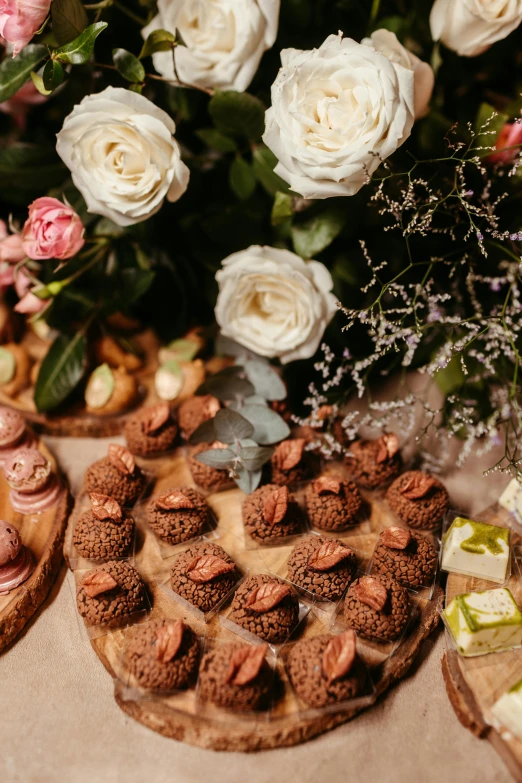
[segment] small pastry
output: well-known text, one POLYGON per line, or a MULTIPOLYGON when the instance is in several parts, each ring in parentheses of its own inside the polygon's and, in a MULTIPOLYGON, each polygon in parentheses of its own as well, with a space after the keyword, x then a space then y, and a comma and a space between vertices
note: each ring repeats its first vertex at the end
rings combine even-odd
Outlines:
POLYGON ((88 626, 105 625, 119 625, 123 619, 144 608, 145 604, 145 586, 137 570, 126 561, 110 561, 94 569, 89 571, 84 574, 77 589, 77 606, 80 614, 88 626))
POLYGON ((305 480, 310 472, 309 455, 304 450, 307 442, 305 438, 297 438, 283 441, 277 445, 270 461, 272 483, 282 485, 290 485, 305 480))
POLYGON ((50 461, 35 448, 23 448, 16 451, 4 464, 4 476, 11 489, 10 496, 10 501, 14 510, 22 514, 40 513, 47 510, 56 505, 62 495, 63 489, 61 482, 53 471, 50 461))
POLYGON ((287 668, 290 680, 295 692, 304 703, 312 708, 320 708, 352 699, 360 695, 366 683, 366 671, 356 652, 356 636, 354 630, 350 629, 338 635, 325 634, 301 640, 296 643, 288 657, 287 668))
POLYGON ((102 364, 95 369, 89 379, 85 391, 86 410, 90 413, 103 416, 117 414, 126 410, 134 404, 138 395, 138 387, 136 379, 122 366, 114 369, 110 368, 108 364, 102 364))
POLYGON ((364 508, 364 502, 359 490, 353 482, 335 476, 323 475, 308 484, 305 490, 305 501, 307 513, 312 526, 327 531, 343 531, 348 529, 359 522, 364 508))
POLYGON ((93 344, 96 359, 100 365, 106 363, 112 367, 122 367, 131 372, 140 369, 143 365, 142 359, 137 355, 129 351, 125 351, 117 341, 112 337, 107 335, 102 337, 93 344))
POLYGON ((209 612, 229 594, 238 578, 238 574, 235 563, 229 555, 219 545, 208 542, 203 542, 189 548, 174 559, 170 574, 170 583, 172 590, 203 612, 209 612))
POLYGON ((419 533, 398 527, 392 526, 382 531, 373 553, 373 570, 378 573, 393 577, 402 584, 411 588, 417 588, 423 586, 428 586, 433 579, 437 567, 438 553, 432 543, 424 536, 419 533))
POLYGON ((108 448, 108 455, 92 464, 86 471, 85 480, 85 488, 89 493, 94 492, 110 496, 123 506, 129 506, 133 504, 145 489, 146 479, 140 468, 136 464, 133 456, 125 447, 115 444, 110 444, 108 448))
POLYGON ((30 382, 30 370, 31 362, 29 356, 25 350, 21 345, 14 343, 8 343, 0 347, 0 391, 10 398, 15 398, 21 391, 29 386, 30 382))
POLYGON ((176 620, 161 618, 138 625, 129 630, 124 655, 125 664, 138 685, 144 689, 159 692, 175 690, 184 690, 192 686, 196 682, 200 653, 198 640, 192 629, 180 619, 176 620))
POLYGON ((177 412, 179 425, 182 437, 187 441, 192 434, 203 422, 213 418, 220 409, 220 404, 219 400, 211 395, 205 395, 191 397, 181 403, 177 412))
POLYGON ((363 488, 371 490, 379 488, 387 484, 399 474, 402 465, 402 461, 399 449, 399 442, 396 434, 385 434, 374 440, 358 440, 352 444, 345 458, 345 462, 354 482, 363 488))
POLYGON ((219 707, 244 711, 259 710, 269 706, 273 673, 266 661, 267 645, 253 645, 233 642, 217 646, 203 656, 199 671, 199 698, 203 701, 208 701, 219 707))
POLYGON ((133 518, 126 512, 124 512, 116 500, 105 495, 90 492, 91 510, 81 515, 75 525, 73 535, 73 544, 76 550, 82 557, 95 560, 110 559, 123 557, 129 554, 132 544, 135 526, 133 518))
POLYGON ((172 417, 168 403, 164 402, 144 408, 127 418, 124 427, 124 433, 129 450, 135 455, 147 457, 166 452, 173 448, 177 436, 178 428, 172 417))
POLYGON ((33 572, 35 567, 33 557, 29 549, 23 545, 19 531, 8 521, 0 520, 0 595, 6 595, 28 579, 33 572))
POLYGON ((147 509, 147 520, 154 533, 161 539, 173 545, 194 539, 203 533, 209 523, 209 509, 203 496, 196 490, 190 487, 177 487, 151 499, 147 509))
POLYGON ((259 488, 245 498, 242 511, 244 527, 249 536, 258 542, 269 544, 275 540, 298 534, 303 528, 303 515, 293 495, 289 492, 288 487, 269 484, 259 488))
POLYGON ((13 454, 21 448, 33 448, 36 444, 36 440, 31 430, 28 429, 24 418, 19 412, 7 407, 0 406, 0 466, 4 465, 7 459, 13 456, 13 454))
POLYGON ((216 441, 213 443, 201 443, 189 449, 188 463, 194 482, 203 489, 216 492, 231 485, 231 480, 229 476, 228 470, 221 470, 205 464, 196 458, 201 453, 216 448, 227 448, 223 443, 216 441))
POLYGON ((421 471, 409 471, 404 473, 395 480, 387 491, 386 498, 390 507, 404 523, 413 528, 420 529, 433 529, 439 526, 449 507, 449 497, 447 491, 441 482, 421 471))
POLYGON ((296 627, 299 615, 299 604, 297 595, 289 584, 276 576, 265 574, 250 576, 240 586, 236 592, 232 601, 230 619, 238 625, 269 643, 280 643, 285 641, 296 627))
POLYGON ((299 587, 318 596, 323 599, 333 601, 339 600, 354 577, 358 565, 354 551, 342 542, 332 538, 311 535, 295 545, 288 560, 287 569, 287 578, 299 587))
POLYGON ((355 580, 348 589, 344 605, 344 617, 348 625, 354 628, 357 633, 364 637, 381 641, 389 641, 396 640, 402 633, 408 622, 410 614, 410 602, 408 590, 391 577, 382 575, 364 576, 355 580))

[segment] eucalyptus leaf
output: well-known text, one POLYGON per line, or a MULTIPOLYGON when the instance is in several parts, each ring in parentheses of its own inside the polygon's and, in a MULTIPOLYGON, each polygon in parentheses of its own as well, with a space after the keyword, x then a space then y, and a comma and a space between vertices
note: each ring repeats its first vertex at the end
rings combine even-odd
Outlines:
POLYGON ((259 99, 245 92, 225 91, 217 90, 211 99, 208 106, 209 113, 216 128, 223 133, 244 136, 253 141, 260 139, 264 131, 265 117, 265 107, 259 99))
POLYGON ((7 56, 0 64, 0 103, 4 102, 14 95, 25 83, 30 77, 32 71, 36 71, 38 66, 48 54, 48 50, 45 46, 30 44, 23 48, 21 52, 14 58, 7 56))
POLYGON ((235 411, 240 412, 242 408, 246 405, 261 405, 266 407, 268 404, 265 398, 257 394, 253 394, 241 400, 233 400, 228 402, 227 405, 228 408, 235 411))
POLYGON ((52 0, 51 8, 52 32, 58 44, 61 45, 68 44, 80 35, 88 25, 88 18, 87 13, 81 0, 52 0))
POLYGON ((239 451, 239 456, 242 462, 248 471, 257 471, 269 460, 274 452, 273 447, 259 446, 251 446, 241 447, 239 451))
POLYGON ((52 410, 61 404, 75 388, 83 376, 86 368, 86 338, 80 331, 73 335, 61 334, 54 340, 41 365, 35 387, 34 398, 37 410, 41 412, 52 410))
POLYGON ((140 60, 157 52, 170 51, 176 43, 176 39, 175 35, 168 31, 163 29, 158 29, 151 32, 148 36, 143 45, 139 55, 140 60))
POLYGON ((262 397, 266 400, 273 401, 282 400, 286 398, 287 394, 286 386, 281 378, 275 370, 271 367, 269 363, 261 360, 249 360, 243 364, 248 380, 253 384, 256 394, 262 397))
POLYGON ((210 394, 216 397, 221 401, 228 401, 238 397, 245 397, 251 395, 255 392, 254 386, 246 378, 242 378, 235 374, 226 375, 221 372, 209 377, 197 390, 195 394, 200 395, 210 394))
POLYGON ((248 405, 241 408, 241 415, 250 422, 254 426, 253 438, 259 445, 269 445, 274 444, 288 437, 290 433, 290 429, 288 425, 279 414, 267 407, 256 405, 248 405))
POLYGON ((228 409, 221 409, 216 414, 213 420, 217 440, 227 444, 232 444, 239 440, 252 436, 254 429, 252 423, 238 413, 228 409))
POLYGON ((259 485, 262 475, 262 471, 258 470, 253 472, 248 471, 245 467, 238 465, 236 468, 236 476, 235 480, 238 487, 247 494, 250 494, 255 491, 259 485))
POLYGON ((214 423, 214 417, 203 422, 196 429, 190 436, 189 441, 192 444, 204 443, 209 442, 214 442, 217 438, 214 423))
POLYGON ((231 469, 234 465, 236 458, 234 451, 224 448, 217 448, 202 452, 194 456, 196 460, 204 464, 217 469, 231 469))
POLYGON ((87 27, 79 36, 69 43, 56 49, 52 52, 52 56, 63 62, 71 64, 83 64, 89 60, 93 52, 96 39, 100 33, 108 27, 107 22, 98 22, 87 27))
POLYGON ((130 52, 122 48, 115 48, 112 52, 113 61, 119 73, 129 82, 140 83, 144 81, 146 75, 145 70, 142 64, 136 56, 130 52))

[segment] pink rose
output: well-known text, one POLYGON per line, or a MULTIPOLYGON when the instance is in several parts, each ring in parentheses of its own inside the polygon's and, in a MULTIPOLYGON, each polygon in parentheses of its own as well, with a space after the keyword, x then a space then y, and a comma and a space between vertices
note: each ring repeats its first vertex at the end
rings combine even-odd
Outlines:
POLYGON ((30 41, 42 25, 49 12, 51 0, 0 0, 0 35, 13 45, 13 57, 17 55, 30 41))
POLYGON ((84 245, 83 233, 84 228, 80 218, 74 210, 57 199, 49 197, 42 197, 37 199, 30 205, 28 218, 24 226, 22 235, 24 251, 31 259, 40 260, 55 258, 62 260, 70 258, 76 254, 84 245))
POLYGON ((0 263, 17 264, 27 256, 22 246, 22 238, 20 235, 16 234, 9 235, 4 221, 0 219, 0 263))
POLYGON ((496 152, 491 153, 486 157, 490 162, 497 163, 509 163, 515 160, 518 156, 520 152, 520 147, 515 146, 522 144, 522 122, 515 122, 511 123, 506 123, 501 130, 497 138, 495 145, 496 152))
POLYGON ((23 270, 19 270, 16 277, 15 284, 15 288, 20 300, 15 307, 15 311, 25 314, 33 314, 41 311, 47 306, 48 301, 39 298, 29 290, 32 284, 31 280, 23 270))

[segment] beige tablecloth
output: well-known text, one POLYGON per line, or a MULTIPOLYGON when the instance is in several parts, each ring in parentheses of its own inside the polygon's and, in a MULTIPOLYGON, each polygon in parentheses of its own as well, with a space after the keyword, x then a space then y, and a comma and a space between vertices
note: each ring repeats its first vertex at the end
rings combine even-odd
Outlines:
MULTIPOLYGON (((388 694, 384 701, 350 723, 303 745, 254 755, 217 753, 200 750, 162 737, 136 723, 119 710, 112 697, 112 681, 81 633, 69 586, 62 573, 48 601, 11 648, 0 656, 0 783, 146 783, 268 783, 284 781, 343 783, 349 781, 425 783, 451 781, 457 783, 498 783, 511 780, 505 766, 487 742, 476 739, 459 724, 446 697, 440 666, 444 645, 442 632, 426 642, 419 660, 407 678, 388 694)), ((483 479, 478 462, 445 480, 456 504, 473 513, 495 501, 507 478, 497 475, 483 479)), ((73 490, 79 488, 86 466, 105 452, 107 441, 46 439, 69 476, 73 490)), ((491 465, 491 455, 481 463, 491 465)))

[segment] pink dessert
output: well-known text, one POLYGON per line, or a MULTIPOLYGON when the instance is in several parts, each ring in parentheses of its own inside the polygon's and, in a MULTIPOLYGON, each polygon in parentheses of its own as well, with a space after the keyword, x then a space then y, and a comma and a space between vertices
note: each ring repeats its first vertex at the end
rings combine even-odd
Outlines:
POLYGON ((0 520, 0 595, 6 595, 25 581, 34 570, 34 563, 32 555, 28 548, 23 546, 21 537, 18 530, 10 523, 4 520, 0 520))
POLYGON ((58 501, 63 489, 59 480, 52 471, 51 463, 35 448, 22 448, 15 452, 13 456, 4 464, 4 474, 7 482, 11 488, 10 498, 11 504, 16 511, 23 514, 39 513, 48 509, 55 505, 58 501))
POLYGON ((0 467, 17 451, 22 447, 29 448, 34 446, 36 442, 35 438, 32 432, 27 429, 25 420, 20 413, 12 409, 0 405, 0 467))

